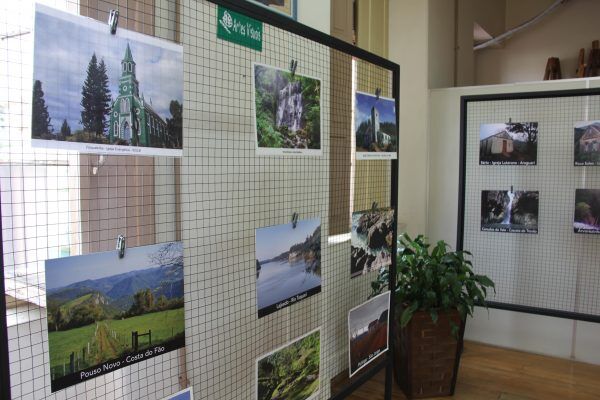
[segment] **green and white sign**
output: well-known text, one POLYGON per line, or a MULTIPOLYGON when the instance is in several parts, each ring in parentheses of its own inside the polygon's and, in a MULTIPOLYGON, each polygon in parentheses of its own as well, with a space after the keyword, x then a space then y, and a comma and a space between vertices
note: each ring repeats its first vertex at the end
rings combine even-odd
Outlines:
POLYGON ((255 50, 262 51, 262 43, 263 23, 223 7, 219 6, 217 16, 217 37, 255 50))

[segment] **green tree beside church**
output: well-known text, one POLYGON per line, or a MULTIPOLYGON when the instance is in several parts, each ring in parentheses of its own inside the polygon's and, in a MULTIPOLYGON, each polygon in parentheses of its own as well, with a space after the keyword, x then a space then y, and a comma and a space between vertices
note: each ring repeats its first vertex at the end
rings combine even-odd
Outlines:
POLYGON ((85 131, 102 137, 107 130, 107 120, 110 110, 111 94, 110 96, 109 81, 106 66, 103 59, 98 63, 95 53, 91 57, 87 70, 87 75, 82 88, 82 97, 81 104, 82 108, 81 115, 81 122, 85 131))
POLYGON ((44 93, 42 89, 42 84, 40 80, 35 80, 33 88, 32 111, 32 136, 38 138, 51 133, 52 129, 50 124, 51 120, 44 98, 44 93))

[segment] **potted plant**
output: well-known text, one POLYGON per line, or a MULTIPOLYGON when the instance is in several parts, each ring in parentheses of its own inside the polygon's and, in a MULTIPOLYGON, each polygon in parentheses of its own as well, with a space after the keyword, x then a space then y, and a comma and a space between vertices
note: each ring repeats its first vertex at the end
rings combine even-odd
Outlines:
MULTIPOLYGON (((453 395, 462 347, 465 322, 468 315, 472 316, 475 305, 484 305, 488 288, 495 289, 494 283, 486 276, 475 274, 468 258, 471 254, 465 251, 449 251, 449 245, 442 240, 432 247, 424 236, 420 235, 413 240, 406 233, 399 238, 397 257, 395 300, 396 306, 394 348, 396 380, 407 397, 412 398, 453 395)), ((389 273, 387 269, 381 269, 376 280, 372 282, 372 296, 377 295, 388 288, 389 273)))

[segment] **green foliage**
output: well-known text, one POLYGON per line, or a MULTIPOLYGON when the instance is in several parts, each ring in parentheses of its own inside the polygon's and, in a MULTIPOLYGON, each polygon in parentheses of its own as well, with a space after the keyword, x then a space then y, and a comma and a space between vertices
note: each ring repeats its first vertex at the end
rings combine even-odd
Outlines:
POLYGON ((183 105, 176 100, 171 100, 169 108, 172 118, 167 118, 167 128, 170 140, 170 147, 177 148, 182 148, 183 114, 183 105))
POLYGON ((307 398, 319 388, 320 341, 319 330, 298 341, 260 360, 258 364, 258 400, 274 399, 301 400, 307 398))
POLYGON ((66 119, 64 119, 61 127, 60 134, 63 138, 71 135, 71 129, 69 125, 68 124, 66 119))
POLYGON ((50 134, 52 130, 50 123, 51 119, 48 112, 47 106, 45 103, 44 94, 41 81, 35 80, 33 88, 32 109, 32 137, 42 137, 42 135, 50 134))
POLYGON ((86 78, 82 87, 82 95, 81 104, 82 108, 81 115, 81 122, 85 131, 91 132, 98 136, 103 135, 107 128, 107 117, 110 112, 110 104, 111 98, 110 94, 109 83, 106 66, 103 60, 98 63, 95 53, 94 53, 88 65, 86 78))
MULTIPOLYGON (((410 321, 415 312, 422 310, 429 313, 433 321, 437 323, 438 313, 457 309, 463 321, 468 315, 472 315, 476 305, 485 305, 485 299, 489 288, 496 289, 494 284, 486 275, 478 275, 473 272, 471 261, 467 258, 471 253, 464 251, 448 251, 448 244, 440 240, 433 248, 421 234, 413 240, 405 233, 399 240, 398 248, 395 299, 401 310, 400 319, 401 326, 405 327, 410 321)), ((376 280, 371 283, 373 296, 381 293, 387 288, 389 280, 389 273, 387 269, 382 269, 376 280)), ((457 332, 457 327, 453 327, 453 331, 457 332)))

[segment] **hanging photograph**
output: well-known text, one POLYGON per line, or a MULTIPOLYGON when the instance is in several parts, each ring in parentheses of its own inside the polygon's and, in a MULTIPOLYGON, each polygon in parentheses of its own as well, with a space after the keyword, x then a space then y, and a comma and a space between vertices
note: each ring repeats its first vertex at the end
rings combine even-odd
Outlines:
POLYGON ((85 153, 146 156, 155 155, 182 157, 183 68, 183 46, 118 27, 116 35, 111 35, 107 24, 83 17, 55 10, 38 4, 35 15, 35 23, 31 134, 33 146, 78 151, 85 153))
POLYGON ((356 156, 356 160, 383 159, 397 159, 398 130, 396 124, 396 111, 394 99, 381 97, 378 98, 374 95, 357 91, 355 94, 355 122, 356 156))
POLYGON ((297 11, 297 0, 246 0, 251 2, 265 7, 269 9, 277 12, 292 18, 296 19, 297 11))
POLYGON ((263 356, 257 360, 256 375, 257 400, 299 400, 316 399, 319 393, 320 377, 320 329, 317 329, 263 356))
POLYGON ((574 233, 600 234, 600 189, 576 189, 575 200, 574 229, 574 233))
POLYGON ((374 210, 359 211, 352 214, 351 240, 351 277, 353 278, 379 269, 386 266, 391 265, 391 257, 393 241, 394 225, 394 209, 378 209, 374 210))
POLYGON ((321 127, 322 123, 321 108, 321 80, 275 67, 253 63, 253 74, 254 111, 257 147, 257 155, 307 155, 318 156, 322 155, 321 138, 321 127))
POLYGON ((171 242, 160 244, 128 248, 123 259, 114 251, 46 260, 45 265, 48 336, 51 383, 53 392, 98 376, 168 352, 184 346, 185 342, 184 307, 183 249, 182 242, 171 242))
POLYGON ((502 232, 537 234, 538 230, 539 198, 539 191, 508 191, 482 191, 481 210, 481 231, 502 232))
POLYGON ((538 122, 511 122, 509 123, 483 124, 480 127, 480 165, 537 165, 537 157, 538 122))
POLYGON ((164 400, 194 400, 193 391, 193 387, 189 387, 174 394, 165 398, 164 400))
POLYGON ((356 307, 350 310, 348 314, 349 354, 349 373, 351 377, 365 367, 379 356, 388 350, 388 344, 390 296, 389 291, 379 295, 356 307))
POLYGON ((574 129, 574 166, 600 166, 600 121, 586 121, 584 122, 576 122, 574 129))
POLYGON ((289 306, 316 294, 321 292, 321 226, 320 219, 299 220, 295 228, 292 223, 260 228, 256 230, 256 269, 257 305, 259 318, 289 306))

